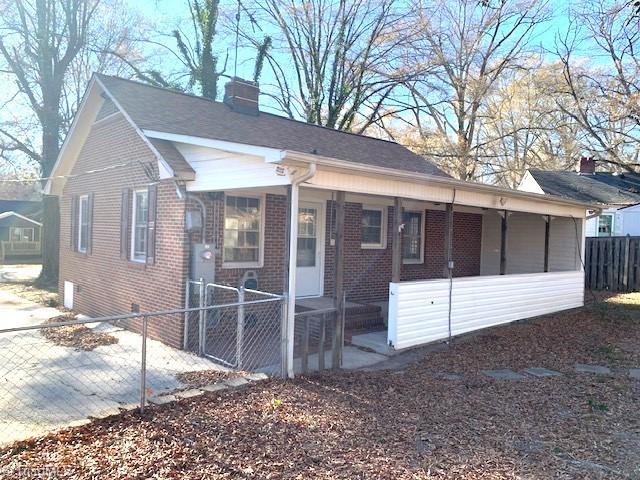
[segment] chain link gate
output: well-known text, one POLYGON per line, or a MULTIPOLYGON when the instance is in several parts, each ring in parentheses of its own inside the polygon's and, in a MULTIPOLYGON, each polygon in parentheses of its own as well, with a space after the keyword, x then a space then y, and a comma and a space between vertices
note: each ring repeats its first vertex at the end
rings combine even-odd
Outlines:
POLYGON ((259 371, 280 375, 282 368, 282 342, 284 314, 284 297, 271 293, 219 284, 188 280, 186 292, 186 306, 190 308, 197 307, 202 309, 197 312, 191 312, 185 315, 185 349, 194 351, 221 364, 238 370, 259 371))

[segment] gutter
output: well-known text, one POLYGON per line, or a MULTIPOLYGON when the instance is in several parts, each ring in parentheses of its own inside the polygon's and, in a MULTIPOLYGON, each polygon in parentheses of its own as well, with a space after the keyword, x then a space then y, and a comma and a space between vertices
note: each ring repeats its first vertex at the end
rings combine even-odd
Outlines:
POLYGON ((311 163, 307 172, 300 175, 292 177, 291 182, 290 209, 289 247, 287 295, 287 309, 286 330, 287 334, 286 351, 286 373, 287 377, 294 378, 294 367, 293 363, 294 355, 295 313, 296 291, 296 271, 297 249, 298 221, 299 186, 304 182, 312 178, 316 173, 316 163, 311 163))
POLYGON ((283 152, 282 159, 283 164, 288 160, 292 163, 309 163, 356 172, 365 173, 405 180, 418 181, 455 188, 460 190, 473 191, 530 199, 550 203, 568 205, 593 210, 600 208, 594 205, 545 194, 539 194, 503 188, 490 185, 468 182, 455 179, 422 173, 401 171, 392 168, 372 166, 340 160, 333 158, 287 150, 283 152))

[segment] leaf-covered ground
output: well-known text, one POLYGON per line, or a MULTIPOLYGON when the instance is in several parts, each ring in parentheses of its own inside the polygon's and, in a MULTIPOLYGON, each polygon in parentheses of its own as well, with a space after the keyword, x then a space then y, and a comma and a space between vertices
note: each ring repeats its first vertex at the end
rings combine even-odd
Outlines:
POLYGON ((0 450, 0 475, 13 479, 19 468, 49 466, 61 478, 182 478, 401 479, 447 478, 456 479, 640 478, 640 382, 629 378, 626 368, 640 368, 640 294, 612 298, 608 303, 497 329, 455 343, 449 350, 425 354, 423 359, 400 371, 344 372, 299 378, 291 382, 271 380, 237 391, 206 395, 167 406, 149 408, 144 416, 128 413, 0 450), (531 377, 519 382, 489 380, 479 370, 493 368, 520 369, 531 366, 546 367, 562 372, 564 376, 544 379, 531 377), (612 376, 577 374, 573 368, 576 362, 612 366, 612 376), (441 373, 462 373, 463 380, 439 379, 441 373))

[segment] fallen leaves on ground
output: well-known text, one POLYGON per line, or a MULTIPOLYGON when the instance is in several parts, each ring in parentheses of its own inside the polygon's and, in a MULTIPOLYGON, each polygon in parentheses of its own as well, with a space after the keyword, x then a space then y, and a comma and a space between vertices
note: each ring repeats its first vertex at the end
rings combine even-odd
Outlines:
POLYGON ((225 379, 243 376, 246 372, 232 371, 210 370, 204 370, 200 371, 186 372, 176 374, 175 376, 177 380, 184 384, 194 388, 202 387, 213 384, 225 379))
MULTIPOLYGON (((61 326, 40 329, 41 334, 48 340, 59 346, 70 347, 86 351, 91 351, 99 346, 116 344, 118 341, 117 337, 104 332, 97 332, 82 324, 73 325, 61 326)), ((45 323, 58 323, 76 319, 74 314, 66 314, 51 318, 45 323)))
POLYGON ((446 351, 426 352, 421 360, 400 371, 341 372, 298 378, 293 381, 270 380, 241 390, 212 393, 160 407, 150 407, 144 415, 131 412, 0 449, 0 474, 9 478, 21 466, 56 465, 58 478, 259 479, 541 479, 640 478, 640 386, 623 368, 640 367, 640 309, 639 305, 609 302, 495 329, 457 341, 446 351), (562 371, 561 377, 498 381, 481 376, 482 369, 511 368, 516 370, 536 366, 562 371), (613 375, 603 376, 575 373, 575 362, 612 366, 613 375), (462 380, 444 380, 437 373, 462 373, 462 380))

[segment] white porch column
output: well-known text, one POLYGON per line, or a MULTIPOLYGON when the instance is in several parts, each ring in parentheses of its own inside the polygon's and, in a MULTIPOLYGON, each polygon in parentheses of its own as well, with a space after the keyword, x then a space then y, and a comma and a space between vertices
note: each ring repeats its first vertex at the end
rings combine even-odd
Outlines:
POLYGON ((288 267, 287 313, 286 327, 287 327, 286 369, 287 377, 294 378, 294 343, 295 321, 296 287, 297 243, 298 232, 299 186, 297 183, 293 182, 290 188, 289 223, 289 235, 288 244, 289 248, 288 263, 288 267))

